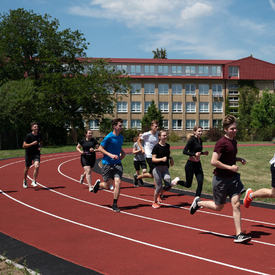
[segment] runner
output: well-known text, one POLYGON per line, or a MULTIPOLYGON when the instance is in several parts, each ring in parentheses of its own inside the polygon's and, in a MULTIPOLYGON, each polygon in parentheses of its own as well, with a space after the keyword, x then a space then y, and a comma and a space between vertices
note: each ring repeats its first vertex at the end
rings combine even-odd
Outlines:
POLYGON ((244 188, 240 178, 240 174, 236 172, 240 168, 236 165, 236 161, 240 161, 244 166, 246 163, 245 159, 237 157, 237 142, 235 139, 237 131, 236 118, 231 115, 227 115, 223 121, 223 128, 226 134, 219 140, 218 140, 215 146, 211 161, 211 164, 216 167, 214 171, 214 174, 212 182, 213 188, 213 201, 200 201, 200 196, 196 196, 190 208, 190 214, 194 214, 199 208, 206 208, 218 211, 222 210, 226 202, 227 195, 230 197, 233 210, 233 217, 235 226, 236 234, 233 242, 240 243, 244 243, 250 241, 251 237, 242 232, 241 227, 240 198, 240 196, 244 188))
POLYGON ((85 175, 86 175, 86 179, 88 184, 89 189, 89 193, 93 191, 92 180, 92 174, 91 176, 92 168, 94 167, 96 159, 96 152, 99 145, 98 144, 97 140, 93 138, 93 134, 92 130, 87 130, 86 133, 85 138, 84 138, 77 144, 76 149, 81 155, 81 164, 84 169, 84 173, 82 174, 81 175, 80 179, 80 183, 83 184, 85 175))
POLYGON ((270 165, 271 175, 271 184, 272 188, 270 189, 266 188, 262 188, 255 191, 254 191, 250 188, 247 189, 243 203, 246 208, 248 208, 255 197, 256 198, 275 198, 275 153, 273 157, 270 161, 271 167, 270 165))
POLYGON ((39 186, 38 185, 36 181, 38 176, 40 163, 40 157, 41 153, 40 151, 42 143, 42 139, 40 134, 39 131, 39 127, 38 123, 32 121, 31 125, 31 129, 32 131, 26 135, 25 139, 22 146, 25 150, 25 166, 24 171, 23 188, 28 188, 27 180, 28 172, 30 167, 34 162, 34 166, 33 179, 31 185, 31 186, 35 187, 39 186))
POLYGON ((179 181, 176 183, 185 187, 189 188, 192 186, 192 182, 195 174, 197 181, 197 187, 195 197, 200 196, 202 191, 204 176, 200 159, 201 154, 202 155, 208 155, 208 151, 202 152, 203 147, 201 137, 203 132, 202 127, 196 125, 193 129, 193 135, 189 136, 187 143, 183 151, 183 154, 185 154, 189 156, 189 158, 185 166, 186 182, 183 181, 179 181))
POLYGON ((108 134, 103 140, 99 146, 98 151, 102 152, 104 155, 102 162, 103 165, 102 168, 103 183, 98 179, 95 184, 93 190, 95 194, 100 188, 109 189, 112 180, 114 180, 114 198, 112 208, 115 212, 120 212, 120 209, 118 208, 117 203, 119 197, 121 180, 123 172, 123 167, 121 161, 125 156, 125 153, 122 148, 123 140, 123 136, 120 134, 123 129, 123 120, 119 118, 112 120, 113 131, 108 134))
MULTIPOLYGON (((134 138, 133 151, 132 150, 134 157, 134 166, 136 173, 134 176, 134 178, 135 178, 140 175, 140 171, 142 168, 142 174, 146 173, 147 169, 146 161, 144 151, 143 153, 141 149, 139 146, 137 141, 141 138, 142 134, 143 133, 139 133, 137 137, 134 138)), ((138 186, 138 183, 139 181, 142 186, 143 184, 143 183, 142 179, 138 179, 140 180, 134 180, 134 186, 138 186)))
POLYGON ((158 133, 159 139, 159 143, 157 143, 154 147, 152 151, 152 161, 154 165, 153 174, 155 183, 154 200, 152 206, 152 207, 156 209, 160 208, 160 203, 162 202, 161 197, 163 191, 167 191, 171 189, 172 185, 171 183, 171 179, 169 171, 169 165, 173 166, 174 165, 174 161, 172 157, 170 155, 170 146, 167 142, 166 144, 167 138, 167 132, 163 130, 162 130, 158 133), (162 182, 163 181, 165 185, 163 189, 162 182))

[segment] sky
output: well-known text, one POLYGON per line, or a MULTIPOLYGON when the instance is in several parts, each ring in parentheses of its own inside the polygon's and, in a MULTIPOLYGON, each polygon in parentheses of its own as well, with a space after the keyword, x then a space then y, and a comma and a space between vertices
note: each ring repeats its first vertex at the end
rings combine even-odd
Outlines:
POLYGON ((169 59, 239 59, 252 55, 256 58, 275 64, 275 0, 18 0, 1 0, 0 13, 5 15, 12 9, 21 8, 42 15, 46 13, 52 17, 58 19, 60 24, 60 29, 79 30, 90 44, 86 53, 88 57, 137 58, 153 58, 152 50, 165 48, 169 59))

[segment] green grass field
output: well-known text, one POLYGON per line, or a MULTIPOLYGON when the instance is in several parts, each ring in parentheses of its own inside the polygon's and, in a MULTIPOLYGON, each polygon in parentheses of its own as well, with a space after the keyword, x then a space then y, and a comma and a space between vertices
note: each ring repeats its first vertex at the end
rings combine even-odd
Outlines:
MULTIPOLYGON (((238 146, 238 156, 247 159, 247 164, 243 166, 239 163, 241 178, 245 186, 253 189, 257 189, 265 187, 267 188, 271 188, 271 177, 269 160, 273 157, 275 146, 258 146, 244 147, 238 146)), ((210 163, 211 156, 214 148, 206 148, 209 152, 209 156, 202 156, 201 159, 205 177, 203 189, 203 193, 212 194, 212 184, 211 186, 213 172, 213 168, 210 163)), ((181 148, 176 150, 172 150, 171 154, 175 161, 175 165, 169 169, 172 178, 178 176, 182 179, 185 179, 185 174, 184 167, 188 157, 182 154, 181 148)), ((124 176, 132 178, 135 171, 133 164, 133 155, 127 155, 123 162, 124 172, 124 176)), ((65 152, 75 152, 75 146, 71 146, 53 147, 48 147, 42 148, 42 154, 65 152)), ((24 149, 19 149, 17 150, 0 150, 0 159, 19 157, 24 157, 24 149)), ((183 142, 172 143, 171 141, 170 146, 184 146, 183 142)), ((270 203, 275 203, 275 199, 259 199, 260 201, 264 201, 270 203)), ((196 179, 194 178, 193 185, 189 190, 195 191, 196 187, 196 179)), ((123 147, 127 148, 132 147, 132 143, 125 143, 123 147)), ((212 145, 215 143, 204 143, 204 145, 212 145)), ((146 179, 147 182, 153 182, 149 179, 146 179)))

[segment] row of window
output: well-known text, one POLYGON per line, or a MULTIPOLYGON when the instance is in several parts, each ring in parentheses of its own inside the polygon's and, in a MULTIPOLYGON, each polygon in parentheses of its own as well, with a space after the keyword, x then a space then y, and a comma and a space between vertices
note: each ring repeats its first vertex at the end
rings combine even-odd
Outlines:
MULTIPOLYGON (((222 77, 222 66, 218 65, 127 65, 116 65, 112 67, 126 74, 133 75, 158 75, 191 76, 215 76, 222 77)), ((235 68, 234 72, 234 74, 236 70, 235 68)))
MULTIPOLYGON (((187 95, 196 95, 196 84, 195 84, 189 83, 191 84, 185 84, 184 86, 186 96, 187 95)), ((144 94, 154 94, 155 92, 156 87, 155 83, 145 83, 144 86, 144 94)), ((171 86, 172 94, 175 95, 182 95, 183 93, 183 85, 181 84, 172 84, 171 86)), ((222 84, 212 84, 211 87, 213 96, 222 96, 222 84)), ((200 84, 198 85, 199 95, 209 95, 210 85, 208 84, 200 84)), ((158 94, 164 94, 168 95, 169 93, 169 86, 168 82, 163 84, 158 84, 158 94)), ((141 91, 142 87, 141 83, 132 83, 131 86, 131 94, 141 94, 141 91)))
MULTIPOLYGON (((124 101, 120 101, 122 102, 117 102, 117 113, 128 113, 128 103, 124 101)), ((134 113, 141 113, 142 111, 142 106, 141 102, 136 101, 132 101, 134 102, 131 102, 131 112, 134 113)), ((172 102, 172 112, 175 113, 182 113, 183 111, 183 106, 182 102, 172 102)), ((212 105, 212 112, 215 113, 222 113, 223 111, 223 103, 221 102, 213 102, 212 105)), ((186 102, 185 107, 186 113, 195 113, 196 111, 196 103, 194 102, 186 102)), ((202 113, 209 113, 209 102, 199 102, 199 112, 202 113)), ((169 103, 167 102, 159 102, 158 106, 159 110, 163 113, 168 113, 169 111, 169 103)), ((144 112, 147 112, 149 107, 152 103, 153 102, 144 102, 144 112)))
MULTIPOLYGON (((175 119, 177 120, 172 120, 172 130, 183 130, 183 120, 179 119, 175 119)), ((196 124, 196 120, 192 119, 187 119, 185 122, 185 126, 186 130, 192 130, 196 124)), ((136 129, 140 130, 141 128, 141 120, 137 119, 135 119, 130 122, 131 129, 136 129)), ((99 121, 97 120, 90 120, 89 125, 90 129, 95 130, 99 130, 99 121)), ((199 120, 199 124, 203 129, 208 130, 210 126, 209 124, 209 120, 205 119, 201 120, 199 120)), ((214 119, 212 122, 213 127, 220 127, 222 120, 218 119, 214 119)), ((163 120, 163 125, 164 129, 169 130, 169 121, 167 120, 163 120)), ((128 130, 128 122, 127 120, 123 120, 123 127, 128 130)))

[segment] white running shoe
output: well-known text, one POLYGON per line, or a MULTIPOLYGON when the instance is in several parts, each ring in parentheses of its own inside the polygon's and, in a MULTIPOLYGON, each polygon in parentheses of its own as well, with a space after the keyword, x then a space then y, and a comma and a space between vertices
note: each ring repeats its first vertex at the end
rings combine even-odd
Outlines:
POLYGON ((37 181, 32 181, 31 186, 36 187, 39 185, 35 182, 37 181))
POLYGON ((177 177, 176 178, 172 180, 171 185, 173 186, 177 185, 177 183, 180 179, 181 178, 177 177))
POLYGON ((90 187, 89 188, 89 192, 93 192, 93 186, 92 186, 90 187))
POLYGON ((114 190, 114 186, 111 184, 109 188, 110 190, 114 190))
POLYGON ((25 180, 23 180, 23 188, 26 188, 24 189, 28 188, 27 181, 25 180))

